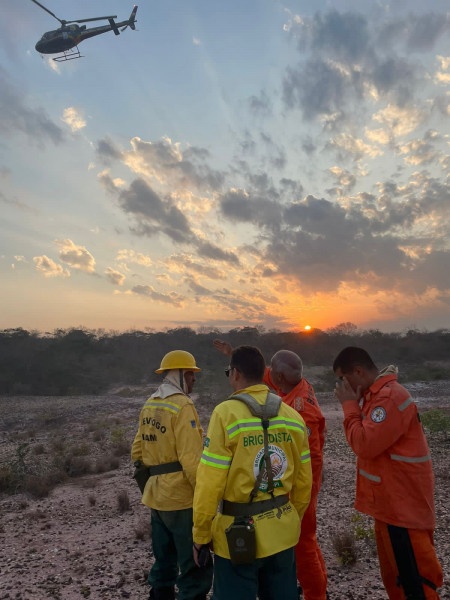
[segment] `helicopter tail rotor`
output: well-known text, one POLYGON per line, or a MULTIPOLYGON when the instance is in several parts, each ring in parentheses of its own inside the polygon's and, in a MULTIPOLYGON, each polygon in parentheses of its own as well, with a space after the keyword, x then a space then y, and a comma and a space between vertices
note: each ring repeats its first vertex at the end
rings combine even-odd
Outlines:
POLYGON ((137 5, 134 5, 133 9, 130 15, 127 26, 128 26, 133 30, 137 29, 135 27, 136 18, 135 18, 138 7, 137 5))

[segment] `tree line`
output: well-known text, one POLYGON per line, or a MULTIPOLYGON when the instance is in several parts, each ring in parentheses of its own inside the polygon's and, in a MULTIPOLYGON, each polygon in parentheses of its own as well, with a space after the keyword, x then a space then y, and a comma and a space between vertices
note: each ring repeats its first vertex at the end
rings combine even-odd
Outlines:
POLYGON ((213 348, 212 341, 219 336, 234 346, 245 344, 258 346, 269 363, 272 354, 280 349, 289 349, 299 354, 306 366, 327 366, 331 367, 334 357, 344 346, 353 345, 364 347, 372 356, 379 367, 397 363, 411 379, 450 379, 449 359, 450 355, 450 330, 442 329, 431 332, 415 330, 398 333, 384 333, 378 330, 359 330, 353 323, 344 323, 325 331, 316 329, 306 332, 265 331, 262 327, 242 327, 223 332, 218 330, 202 328, 197 331, 189 327, 181 327, 160 332, 149 330, 142 331, 112 332, 80 328, 60 329, 45 334, 20 328, 0 330, 0 395, 60 395, 103 394, 116 385, 138 385, 157 384, 161 377, 153 372, 159 366, 162 356, 170 350, 181 349, 191 352, 202 369, 198 379, 207 382, 222 377, 226 359, 213 348))

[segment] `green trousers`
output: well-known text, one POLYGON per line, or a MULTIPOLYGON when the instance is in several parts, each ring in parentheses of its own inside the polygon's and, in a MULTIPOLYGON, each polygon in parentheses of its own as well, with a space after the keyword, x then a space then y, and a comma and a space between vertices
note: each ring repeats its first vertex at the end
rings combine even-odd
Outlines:
POLYGON ((216 555, 214 561, 214 573, 213 600, 255 600, 258 596, 259 600, 298 600, 294 547, 268 557, 256 559, 253 563, 244 565, 233 565, 230 560, 216 555))
POLYGON ((179 591, 178 600, 204 600, 211 587, 213 571, 212 565, 202 568, 197 567, 193 559, 193 542, 192 533, 193 517, 192 508, 174 511, 167 511, 151 510, 152 539, 153 552, 155 561, 148 576, 148 583, 154 588, 168 588, 176 585, 179 591))

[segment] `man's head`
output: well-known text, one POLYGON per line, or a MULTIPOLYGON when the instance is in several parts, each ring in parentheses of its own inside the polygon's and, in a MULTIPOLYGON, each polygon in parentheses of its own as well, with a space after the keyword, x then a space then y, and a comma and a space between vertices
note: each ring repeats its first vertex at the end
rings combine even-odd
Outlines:
POLYGON ((258 348, 251 346, 239 346, 233 350, 230 359, 230 366, 228 372, 230 383, 234 391, 253 385, 262 383, 265 369, 265 361, 263 356, 258 348))
POLYGON ((300 357, 294 352, 286 350, 281 350, 273 355, 271 362, 271 377, 274 384, 284 393, 288 393, 301 381, 303 366, 300 357))
POLYGON ((337 377, 342 379, 344 376, 355 392, 359 386, 362 392, 366 391, 372 384, 378 375, 378 369, 369 354, 362 348, 349 346, 343 349, 334 360, 333 366, 333 370, 337 377))
POLYGON ((165 377, 168 378, 170 372, 170 379, 176 378, 176 382, 180 389, 188 394, 192 392, 196 379, 194 374, 202 369, 197 367, 194 356, 189 352, 181 350, 175 350, 166 354, 162 359, 160 367, 155 372, 159 374, 164 373, 165 377))

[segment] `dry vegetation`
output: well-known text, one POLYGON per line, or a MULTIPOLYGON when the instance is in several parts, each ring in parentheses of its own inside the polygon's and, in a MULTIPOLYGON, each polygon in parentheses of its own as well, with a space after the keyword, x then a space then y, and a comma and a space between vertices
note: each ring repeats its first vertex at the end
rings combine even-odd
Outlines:
MULTIPOLYGON (((13 599, 19 600, 53 598, 63 600, 132 598, 136 600, 147 598, 146 575, 152 560, 148 509, 141 505, 139 491, 132 478, 129 450, 134 434, 139 411, 148 390, 128 389, 108 396, 54 397, 0 397, 0 600, 13 599)), ((328 422, 328 435, 325 452, 325 474, 318 514, 318 529, 329 572, 329 591, 331 599, 382 599, 386 596, 380 583, 371 520, 353 511, 354 459, 342 433, 340 410, 330 393, 320 393, 319 398, 328 422)), ((444 431, 448 424, 449 382, 410 385, 423 413, 430 409, 439 409, 427 419, 430 427, 429 439, 435 466, 437 518, 436 546, 447 574, 450 566, 450 549, 448 540, 450 479, 449 438, 444 431)), ((214 401, 210 396, 206 401, 196 401, 202 422, 206 428, 214 401)), ((448 580, 442 591, 441 598, 450 598, 450 586, 448 580)))

